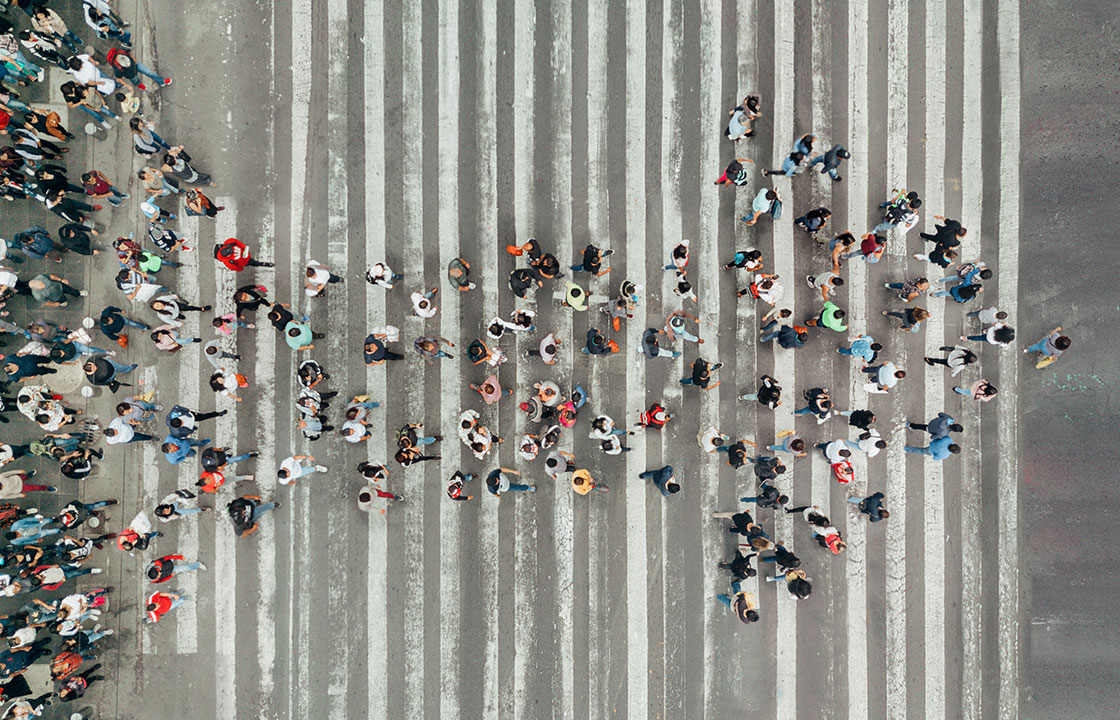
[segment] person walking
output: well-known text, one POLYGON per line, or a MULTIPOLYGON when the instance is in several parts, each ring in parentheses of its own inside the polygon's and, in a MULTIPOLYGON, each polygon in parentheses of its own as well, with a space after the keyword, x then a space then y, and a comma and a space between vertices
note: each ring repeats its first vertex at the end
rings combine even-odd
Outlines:
POLYGON ((252 495, 244 495, 233 500, 227 506, 227 512, 236 534, 240 537, 244 537, 256 532, 259 528, 258 520, 267 512, 280 508, 281 502, 263 502, 260 496, 252 495))
POLYGON ((669 497, 677 493, 681 490, 681 484, 675 477, 673 467, 669 464, 659 469, 655 470, 648 470, 639 474, 639 478, 649 480, 654 484, 664 497, 669 497))
POLYGON ((758 553, 751 553, 748 555, 743 555, 739 548, 735 547, 735 556, 729 561, 722 561, 717 565, 722 569, 726 569, 731 573, 734 580, 743 580, 757 575, 757 571, 751 564, 751 559, 757 557, 758 553))
POLYGON ((768 213, 776 220, 781 215, 781 197, 775 188, 761 187, 753 199, 749 215, 741 216, 741 221, 749 226, 753 226, 762 215, 768 213))
POLYGON ((898 298, 904 302, 908 303, 919 298, 929 290, 930 284, 929 280, 923 276, 912 278, 902 282, 894 282, 884 283, 885 288, 898 290, 898 298))
POLYGON ((730 161, 723 174, 716 180, 714 184, 724 186, 733 184, 740 187, 746 185, 749 181, 749 175, 743 163, 748 163, 753 164, 753 160, 745 158, 735 158, 730 161))
POLYGON ((901 370, 892 362, 887 361, 875 366, 869 366, 862 368, 862 372, 872 375, 871 382, 865 385, 865 390, 870 393, 885 394, 899 382, 906 375, 905 371, 901 370))
POLYGON ((114 394, 121 387, 132 386, 117 380, 119 376, 131 373, 138 365, 134 363, 129 365, 123 365, 103 355, 92 357, 83 364, 83 370, 88 381, 94 386, 107 386, 114 394))
POLYGON ((64 278, 51 274, 38 274, 28 282, 28 287, 33 298, 45 307, 64 307, 68 305, 67 297, 83 297, 87 295, 85 290, 80 291, 72 286, 70 282, 64 278))
POLYGON ((860 513, 868 515, 870 522, 878 522, 886 519, 890 516, 889 511, 882 506, 884 495, 882 492, 877 492, 865 498, 851 496, 847 498, 848 502, 857 505, 860 513))
POLYGON ((610 272, 610 268, 602 269, 602 259, 614 254, 612 249, 602 250, 592 244, 588 244, 585 248, 582 255, 582 260, 580 264, 571 266, 572 272, 587 272, 596 277, 604 275, 610 272))
POLYGON ((156 623, 165 615, 191 599, 178 592, 165 592, 155 591, 147 598, 145 623, 156 623))
POLYGON ((997 388, 986 379, 978 379, 969 388, 955 387, 952 390, 957 394, 967 396, 981 402, 987 402, 993 399, 998 392, 997 388))
POLYGON ((774 329, 778 324, 778 319, 772 319, 759 330, 760 335, 759 342, 770 342, 776 339, 779 345, 785 349, 798 349, 806 343, 809 337, 806 327, 782 324, 778 329, 774 329))
POLYGON ((488 474, 486 478, 486 485, 489 492, 496 497, 500 497, 505 492, 536 492, 536 487, 532 485, 516 483, 512 482, 510 476, 520 477, 520 472, 509 468, 499 467, 488 474))
POLYGON ((881 315, 899 318, 902 322, 899 328, 900 330, 913 333, 920 331, 922 321, 931 317, 931 313, 924 308, 918 307, 907 308, 902 312, 883 310, 881 315))
POLYGON ((195 448, 204 446, 209 443, 210 439, 197 440, 187 437, 176 437, 170 434, 164 438, 160 449, 169 464, 176 465, 181 463, 188 458, 196 455, 195 448))
POLYGON ((978 362, 977 356, 970 350, 961 346, 940 346, 940 350, 949 354, 942 358, 925 357, 924 359, 927 365, 932 366, 938 364, 943 365, 950 369, 952 377, 955 377, 968 366, 978 362))
POLYGON ((844 284, 843 280, 836 271, 830 271, 827 273, 816 275, 806 275, 806 281, 809 287, 820 291, 822 302, 827 302, 835 290, 844 284))
POLYGON ((447 271, 448 282, 460 292, 465 292, 476 288, 476 284, 469 281, 470 265, 463 257, 457 257, 450 262, 447 271))
POLYGON ((453 358, 453 355, 446 352, 440 347, 441 343, 453 348, 455 344, 445 338, 438 336, 423 336, 417 338, 413 344, 414 348, 421 357, 428 363, 435 359, 442 358, 453 358))
POLYGON ((837 332, 843 332, 849 328, 843 321, 845 314, 839 307, 830 301, 826 300, 820 313, 816 318, 807 319, 805 322, 807 326, 814 327, 821 326, 837 332))
POLYGON ((766 450, 774 452, 784 452, 792 454, 796 457, 804 457, 807 453, 804 451, 805 447, 805 443, 803 439, 797 436, 794 430, 783 430, 776 435, 776 440, 782 440, 781 444, 770 445, 766 446, 766 450))
POLYGON ((811 594, 812 588, 811 583, 807 577, 807 573, 801 568, 789 570, 782 575, 768 576, 764 579, 769 582, 775 582, 784 579, 787 584, 787 589, 792 596, 799 600, 805 599, 811 594))
POLYGON ((904 450, 909 453, 926 455, 937 461, 942 461, 954 454, 959 454, 961 450, 960 446, 952 442, 952 439, 947 435, 930 441, 929 446, 912 446, 908 445, 904 446, 904 450))
POLYGON ((755 393, 741 393, 738 397, 739 400, 755 400, 771 409, 776 409, 781 403, 781 395, 782 389, 776 380, 768 375, 762 375, 760 379, 760 385, 758 389, 755 393))
POLYGON ((200 513, 212 511, 212 507, 207 506, 199 507, 187 507, 182 501, 196 498, 195 494, 185 489, 177 489, 163 498, 153 511, 155 516, 162 522, 169 522, 200 513))
POLYGON ((214 246, 214 257, 228 269, 234 272, 241 272, 250 266, 257 267, 273 267, 275 263, 260 261, 252 257, 249 248, 236 238, 231 237, 219 244, 214 246))
POLYGON ((328 468, 322 465, 315 464, 315 457, 308 455, 293 455, 281 461, 277 474, 278 483, 285 485, 292 485, 299 479, 313 474, 317 472, 324 473, 328 472, 328 468))
POLYGON ((763 176, 782 175, 791 177, 801 172, 808 167, 808 160, 805 154, 801 152, 795 151, 783 159, 781 169, 762 169, 763 176))
POLYGON ((847 348, 841 347, 837 349, 837 353, 851 357, 858 357, 862 359, 865 365, 873 363, 877 357, 878 353, 883 349, 881 344, 874 341, 873 337, 865 333, 865 334, 849 336, 848 340, 850 344, 847 348))
POLYGON ((805 415, 809 414, 816 415, 818 419, 818 424, 825 422, 833 412, 833 404, 827 388, 821 388, 811 388, 804 391, 804 397, 808 404, 806 407, 799 409, 794 412, 795 415, 805 415))
POLYGON ((174 577, 183 573, 207 569, 202 562, 176 563, 185 559, 183 555, 166 555, 159 558, 153 559, 147 566, 145 570, 145 576, 153 585, 165 582, 174 577))
POLYGON ((809 165, 811 167, 819 163, 822 164, 821 174, 828 174, 834 182, 843 180, 838 173, 838 169, 844 159, 850 159, 851 153, 840 144, 835 144, 826 152, 810 160, 809 165))
POLYGON ((760 108, 760 96, 756 94, 749 94, 741 103, 729 112, 730 119, 724 133, 731 141, 736 142, 744 138, 752 136, 756 133, 752 126, 754 120, 762 115, 760 108))
POLYGON ((712 377, 712 373, 722 367, 722 363, 710 364, 701 357, 691 363, 691 376, 679 379, 681 385, 689 385, 698 387, 703 390, 713 390, 719 386, 720 382, 711 383, 712 377))
POLYGON ((930 434, 931 440, 935 440, 948 436, 950 432, 963 432, 963 426, 956 422, 954 418, 947 413, 943 412, 939 412, 937 416, 925 424, 912 422, 907 422, 903 424, 910 429, 917 430, 924 430, 930 434))
POLYGON ((1057 360, 1071 345, 1071 339, 1067 336, 1062 334, 1062 326, 1057 326, 1044 337, 1035 343, 1026 347, 1024 353, 1037 353, 1041 356, 1036 365, 1037 370, 1043 368, 1057 360))
POLYGON ((648 359, 653 359, 662 357, 673 358, 680 357, 681 352, 668 350, 660 347, 658 336, 666 336, 665 331, 650 327, 644 331, 639 349, 648 359))
POLYGON ((814 236, 826 226, 828 218, 831 216, 831 211, 825 207, 818 207, 808 212, 794 221, 795 224, 803 228, 810 236, 814 236))
POLYGON ((731 584, 732 595, 724 594, 717 595, 717 600, 734 611, 737 617, 745 624, 750 624, 758 621, 760 617, 757 608, 757 602, 754 595, 742 589, 740 580, 736 579, 731 584))

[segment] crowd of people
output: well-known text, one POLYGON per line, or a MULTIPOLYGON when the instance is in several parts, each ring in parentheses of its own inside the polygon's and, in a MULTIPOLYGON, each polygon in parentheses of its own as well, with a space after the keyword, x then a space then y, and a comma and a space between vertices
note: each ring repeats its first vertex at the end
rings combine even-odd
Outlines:
MULTIPOLYGON (((839 410, 824 386, 803 389, 804 405, 793 414, 814 416, 819 427, 840 416, 859 433, 854 440, 833 435, 806 441, 792 429, 780 432, 774 444, 759 448, 754 441, 731 439, 712 427, 699 437, 707 452, 726 452, 728 464, 736 468, 751 464, 758 485, 754 494, 740 498, 745 507, 712 513, 712 517, 731 521, 728 532, 740 537, 732 557, 718 564, 730 574, 730 590, 717 596, 744 624, 759 621, 758 600, 741 582, 758 574, 754 561, 773 563, 777 573, 765 575, 767 581, 785 582, 790 595, 800 600, 811 596, 812 582, 800 559, 754 517, 764 511, 801 515, 821 550, 840 555, 847 548, 841 533, 818 506, 789 507, 790 497, 777 486, 787 467, 781 457, 800 458, 815 450, 821 452, 838 482, 849 483, 855 478, 851 460, 854 452, 872 457, 887 448, 887 440, 876 426, 877 416, 868 408, 839 410)), ((785 349, 796 349, 813 342, 811 328, 817 329, 817 345, 828 343, 830 330, 842 341, 835 351, 856 360, 866 378, 865 391, 870 394, 897 392, 907 372, 888 359, 886 346, 867 333, 849 330, 844 311, 831 297, 844 283, 844 262, 856 259, 872 264, 879 262, 890 243, 905 243, 907 232, 919 224, 919 193, 902 189, 881 203, 882 221, 859 238, 847 229, 828 238, 824 233, 832 212, 826 207, 810 208, 793 220, 829 257, 805 282, 819 296, 819 308, 798 325, 791 310, 780 307, 784 288, 778 275, 764 272, 763 254, 753 247, 737 252, 724 270, 746 269, 749 282, 739 293, 771 306, 761 319, 759 342, 776 342, 785 349)), ((898 330, 916 334, 933 312, 921 298, 950 297, 957 305, 977 301, 994 272, 982 260, 962 261, 961 246, 969 231, 957 220, 935 214, 933 232, 920 232, 923 248, 912 257, 942 269, 943 277, 925 269, 882 283, 899 303, 890 303, 881 315, 899 319, 898 330)), ((835 182, 843 181, 838 169, 853 156, 840 143, 820 152, 818 138, 810 132, 798 138, 779 169, 762 170, 764 176, 782 175, 792 178, 818 165, 835 182)), ((928 422, 902 421, 888 435, 909 430, 927 433, 928 444, 905 444, 904 451, 943 461, 962 451, 954 436, 965 428, 943 410, 928 422)), ((1007 313, 993 306, 966 313, 977 322, 976 334, 959 337, 962 342, 984 343, 998 349, 1011 344, 1016 337, 1007 313)), ((725 136, 737 145, 754 134, 753 125, 762 115, 760 96, 751 94, 732 110, 725 136)), ((977 351, 965 345, 941 346, 943 356, 923 358, 928 366, 944 365, 954 378, 979 362, 977 351)), ((778 220, 784 207, 778 188, 762 184, 753 197, 750 213, 740 221, 753 226, 766 214, 778 220)), ((1023 351, 1038 354, 1037 368, 1051 364, 1071 343, 1059 326, 1023 351)), ((781 380, 763 375, 756 392, 744 392, 738 397, 773 409, 782 403, 781 380)), ((873 523, 890 517, 881 489, 865 497, 851 496, 847 500, 873 523)), ((983 402, 994 400, 999 390, 988 379, 980 377, 953 388, 955 393, 983 402)), ((748 186, 751 180, 748 158, 736 158, 729 163, 716 185, 748 186)), ((699 359, 692 363, 693 375, 680 383, 712 388, 710 370, 719 367, 699 359)))
MULTIPOLYGON (((4 338, 0 494, 0 594, 23 602, 0 620, 9 647, 0 653, 0 690, 5 718, 39 715, 48 704, 80 698, 98 680, 100 643, 114 632, 98 623, 113 588, 74 590, 73 579, 100 573, 92 558, 111 539, 122 552, 151 555, 143 570, 155 588, 138 603, 153 624, 192 598, 163 584, 178 576, 207 569, 198 559, 153 549, 161 535, 144 507, 118 532, 105 532, 99 510, 118 501, 80 502, 76 482, 91 476, 110 446, 151 442, 170 465, 197 461, 200 477, 193 488, 175 488, 149 511, 159 523, 195 521, 218 505, 199 498, 222 495, 226 514, 237 536, 251 535, 280 502, 222 489, 225 485, 264 480, 241 470, 258 456, 254 450, 232 449, 204 435, 202 424, 229 411, 191 408, 150 392, 125 391, 138 365, 114 359, 138 339, 172 355, 194 344, 214 367, 208 381, 217 403, 240 402, 250 380, 226 361, 240 359, 225 343, 237 333, 256 330, 260 313, 298 356, 296 415, 302 436, 314 442, 327 433, 355 445, 371 439, 369 415, 381 405, 364 393, 352 396, 331 425, 329 374, 307 354, 323 336, 294 305, 269 298, 266 287, 249 279, 217 311, 171 289, 185 253, 203 254, 175 228, 180 212, 210 220, 224 209, 203 192, 216 185, 183 146, 170 142, 144 114, 146 96, 173 82, 132 55, 130 25, 103 0, 18 0, 0 19, 0 129, 10 142, 0 149, 0 197, 32 207, 40 202, 58 218, 53 232, 41 223, 22 228, 0 243, 0 325, 4 338), (102 245, 94 214, 132 199, 102 170, 66 166, 74 135, 58 114, 31 101, 52 65, 68 74, 60 89, 68 105, 87 114, 92 137, 126 123, 135 151, 138 229, 102 245), (114 252, 119 265, 110 279, 123 296, 77 327, 65 327, 44 315, 88 294, 49 269, 65 255, 90 257, 114 252), (49 385, 66 365, 79 365, 88 385, 114 397, 111 417, 90 418, 49 385), (55 687, 35 695, 22 675, 30 665, 48 656, 55 687), (214 338, 195 337, 183 330, 187 312, 208 317, 214 338), (69 495, 58 514, 39 512, 34 493, 69 495), (13 409, 25 418, 35 439, 21 444, 6 414, 13 409), (57 462, 57 479, 38 481, 32 457, 57 462), (66 24, 80 15, 87 28, 80 34, 66 24)), ((538 332, 530 295, 546 283, 563 282, 564 306, 576 313, 592 309, 592 297, 576 278, 606 275, 611 250, 589 245, 567 267, 541 243, 533 238, 506 248, 517 264, 507 280, 520 306, 507 318, 496 316, 466 346, 466 359, 488 376, 470 386, 485 405, 516 401, 534 429, 515 438, 515 455, 581 495, 610 490, 594 469, 557 445, 573 429, 589 395, 576 383, 568 393, 553 379, 538 381, 527 399, 508 400, 516 390, 501 385, 499 368, 510 359, 498 343, 517 334, 534 338, 527 355, 550 367, 567 348, 553 332, 538 332)), ((887 446, 870 409, 837 410, 826 387, 810 387, 796 415, 813 415, 819 427, 837 416, 859 430, 858 440, 801 437, 791 428, 766 445, 701 428, 700 445, 735 468, 751 466, 757 485, 738 510, 712 513, 742 538, 733 558, 719 564, 730 572, 730 590, 718 597, 746 623, 759 620, 757 600, 740 583, 757 573, 751 561, 773 562, 791 595, 806 599, 813 588, 801 561, 765 528, 761 512, 801 514, 820 547, 837 555, 846 549, 840 533, 818 507, 794 506, 778 486, 788 466, 815 449, 824 455, 839 482, 851 480, 853 452, 874 456, 887 446)), ((830 263, 805 279, 822 305, 800 323, 781 304, 784 279, 765 271, 765 257, 756 247, 737 251, 723 269, 746 272, 746 286, 736 293, 770 306, 761 318, 760 339, 790 349, 844 339, 836 351, 860 363, 870 393, 890 393, 907 376, 868 333, 850 331, 832 293, 844 284, 844 263, 858 259, 873 265, 919 221, 919 194, 900 190, 882 203, 883 221, 859 238, 847 230, 826 240, 829 208, 808 208, 794 223, 827 248, 830 263)), ((967 231, 958 221, 935 215, 937 223, 915 258, 948 271, 944 278, 922 271, 884 283, 899 300, 882 314, 899 319, 899 329, 916 334, 931 312, 921 298, 946 297, 961 305, 978 300, 994 270, 981 261, 959 262, 967 231)), ((970 312, 977 331, 925 361, 961 376, 979 361, 975 343, 1006 347, 1016 338, 1006 313, 992 306, 970 312)), ((622 324, 639 313, 641 285, 624 279, 613 296, 596 308, 608 317, 588 331, 581 353, 599 357, 619 353, 622 324)), ((680 357, 689 342, 702 347, 698 317, 679 309, 643 332, 638 351, 650 359, 680 357)), ((588 434, 608 456, 628 452, 627 437, 663 428, 676 414, 656 401, 628 426, 600 413, 588 421, 588 434)), ((471 501, 475 481, 482 479, 489 495, 536 492, 529 470, 498 466, 477 472, 455 471, 445 489, 453 501, 471 501)), ((813 134, 799 138, 781 167, 762 174, 792 177, 816 166, 838 183, 843 161, 858 161, 840 143, 820 152, 813 134)), ((943 411, 927 423, 908 422, 906 428, 928 434, 928 443, 904 447, 941 461, 959 452, 960 423, 943 411)), ((441 433, 410 422, 398 430, 395 461, 402 467, 437 459, 441 433)), ((457 437, 481 464, 503 441, 472 407, 458 415, 457 437)), ((387 489, 389 466, 362 461, 357 506, 367 511, 405 498, 387 489)), ((362 348, 370 366, 405 360, 398 326, 373 327, 362 348)), ((254 268, 272 266, 235 237, 213 247, 214 261, 227 272, 252 274, 254 268)), ((762 100, 753 94, 731 112, 725 136, 736 145, 753 136, 762 100)), ((675 292, 683 302, 697 300, 689 276, 690 244, 682 239, 671 249, 665 271, 676 273, 675 292)), ((276 482, 286 486, 329 469, 307 454, 280 459, 276 482)), ((746 225, 781 216, 783 200, 776 187, 763 186, 754 194, 746 225)), ((424 334, 411 347, 426 363, 455 359, 453 339, 424 334)), ((305 266, 302 286, 311 299, 345 280, 313 260, 305 266)), ((711 391, 721 364, 696 357, 680 384, 711 391)), ((1048 365, 1071 344, 1059 327, 1026 349, 1048 365)), ((782 403, 781 379, 763 375, 756 391, 738 395, 772 410, 782 403)), ((439 287, 421 287, 410 294, 413 315, 427 320, 439 313, 439 287)), ((671 465, 640 473, 666 498, 679 492, 683 483, 671 465)), ((380 261, 365 272, 371 292, 392 291, 404 276, 380 261)), ((446 270, 452 292, 474 291, 469 261, 457 257, 446 270)), ((849 500, 874 523, 889 517, 882 491, 849 500)), ((733 159, 716 184, 740 187, 750 185, 749 158, 733 159)), ((965 378, 954 391, 985 402, 998 395, 991 381, 965 378)))

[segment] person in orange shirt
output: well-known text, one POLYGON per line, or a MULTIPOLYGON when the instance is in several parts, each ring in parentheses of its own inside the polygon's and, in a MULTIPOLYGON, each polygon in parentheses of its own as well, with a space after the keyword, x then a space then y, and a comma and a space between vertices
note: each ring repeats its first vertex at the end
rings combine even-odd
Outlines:
POLYGON ((581 468, 574 471, 571 475, 571 484, 573 491, 584 496, 594 490, 596 491, 605 492, 609 491, 609 487, 601 483, 595 483, 589 472, 585 469, 581 468))

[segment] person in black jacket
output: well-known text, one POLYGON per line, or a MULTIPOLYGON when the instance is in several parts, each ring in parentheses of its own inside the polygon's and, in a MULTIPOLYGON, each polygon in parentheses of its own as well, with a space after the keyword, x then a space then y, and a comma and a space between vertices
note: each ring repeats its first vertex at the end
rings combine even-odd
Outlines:
POLYGON ((752 553, 744 556, 737 547, 735 555, 730 561, 719 563, 719 567, 730 571, 735 580, 740 580, 756 576, 758 571, 751 565, 751 559, 757 556, 757 553, 752 553))
POLYGON ((883 492, 877 492, 865 498, 861 499, 857 497, 849 497, 848 502, 858 505, 860 513, 868 515, 871 522, 877 522, 889 518, 889 511, 882 507, 884 496, 883 492))

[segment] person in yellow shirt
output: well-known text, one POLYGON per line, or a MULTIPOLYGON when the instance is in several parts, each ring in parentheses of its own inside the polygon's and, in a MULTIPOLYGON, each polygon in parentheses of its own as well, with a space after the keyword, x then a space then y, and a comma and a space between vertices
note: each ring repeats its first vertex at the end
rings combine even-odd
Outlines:
POLYGON ((572 472, 571 479, 571 484, 573 491, 584 496, 593 490, 605 492, 610 490, 605 484, 595 483, 589 472, 585 469, 580 468, 572 472))

